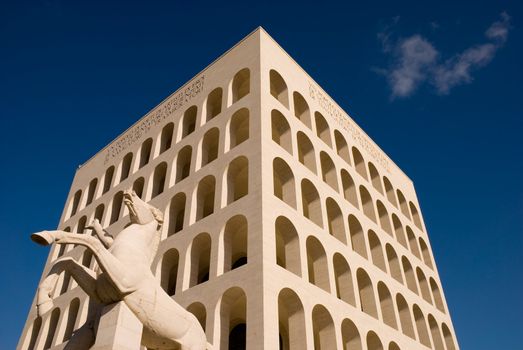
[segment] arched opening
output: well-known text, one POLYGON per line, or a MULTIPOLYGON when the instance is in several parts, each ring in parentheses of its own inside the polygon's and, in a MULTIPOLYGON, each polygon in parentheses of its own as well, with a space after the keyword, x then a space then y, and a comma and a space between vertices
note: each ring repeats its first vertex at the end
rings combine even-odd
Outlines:
POLYGON ((39 315, 33 322, 31 334, 31 336, 27 349, 30 350, 34 350, 38 336, 40 332, 42 324, 42 319, 39 315))
POLYGON ((308 268, 308 272, 309 282, 326 291, 330 292, 329 276, 328 265, 326 254, 324 249, 320 242, 313 236, 309 236, 306 241, 306 245, 308 268))
POLYGON ((442 324, 442 329, 446 347, 447 350, 456 350, 456 347, 454 342, 453 337, 449 329, 445 323, 442 324))
POLYGON ((207 315, 205 306, 201 303, 199 302, 195 302, 193 303, 187 307, 187 311, 191 312, 197 319, 203 330, 206 331, 206 317, 207 315))
POLYGON ((270 82, 270 91, 271 95, 275 98, 287 108, 289 108, 288 97, 288 91, 287 86, 284 80, 280 74, 276 71, 272 69, 269 74, 270 82))
POLYGON ((179 254, 177 249, 172 248, 163 254, 161 269, 161 285, 164 290, 167 294, 171 296, 175 295, 176 291, 178 275, 179 259, 179 254))
POLYGON ((296 117, 297 118, 310 129, 311 129, 311 121, 310 110, 308 105, 306 101, 300 93, 296 92, 293 93, 294 107, 294 113, 296 117))
POLYGON ((347 242, 346 234, 343 215, 336 201, 329 197, 326 201, 326 205, 328 224, 329 233, 343 243, 346 244, 347 242))
POLYGON ((170 236, 182 230, 184 226, 185 211, 186 201, 186 197, 185 193, 181 192, 174 196, 171 200, 169 210, 169 219, 167 235, 170 236))
POLYGON ((245 350, 247 342, 247 329, 246 296, 243 290, 238 287, 233 287, 226 291, 221 298, 220 313, 221 335, 220 340, 219 349, 240 350, 245 350))
POLYGON ((396 253, 394 249, 390 244, 386 244, 386 251, 389 268, 390 273, 392 277, 396 280, 401 283, 403 283, 403 281, 401 269, 397 254, 396 253))
POLYGON ((227 199, 228 205, 235 201, 247 195, 248 193, 248 179, 249 175, 248 162, 247 157, 241 156, 234 159, 229 165, 227 171, 227 199))
POLYGON ((176 164, 176 173, 175 184, 181 181, 189 176, 191 167, 192 147, 186 144, 178 153, 176 164))
POLYGON ((395 313, 394 305, 390 291, 384 283, 380 281, 378 284, 378 294, 379 298, 382 317, 384 323, 393 328, 398 329, 395 313))
POLYGON ((79 299, 78 298, 74 298, 70 303, 68 312, 66 328, 65 329, 63 338, 63 342, 68 341, 71 337, 75 328, 75 325, 78 314, 80 303, 79 299))
POLYGON ((396 207, 398 206, 397 203, 394 191, 394 189, 390 181, 387 177, 383 176, 383 181, 387 198, 390 203, 396 207))
POLYGON ((153 179, 152 196, 151 198, 153 198, 164 192, 164 189, 166 180, 167 164, 166 162, 163 162, 156 166, 156 167, 154 171, 153 179))
POLYGON ((372 184, 375 189, 382 194, 383 194, 383 189, 381 183, 381 178, 378 171, 372 162, 369 162, 368 164, 371 181, 372 184))
POLYGON ((314 149, 312 144, 308 137, 302 132, 298 132, 297 136, 298 154, 298 158, 300 163, 301 163, 311 171, 316 174, 316 161, 314 149))
POLYGON ((104 194, 110 190, 112 183, 114 172, 114 166, 110 166, 106 171, 104 177, 104 182, 102 194, 104 194))
POLYGON ((405 198, 403 194, 400 190, 397 190, 397 195, 400 206, 400 209, 404 216, 408 218, 409 220, 411 219, 410 216, 409 209, 405 198))
POLYGON ((96 192, 97 185, 98 183, 98 179, 96 178, 92 180, 91 180, 89 184, 88 191, 87 199, 86 202, 86 206, 90 204, 91 204, 94 199, 96 192))
POLYGON ((210 93, 209 94, 207 98, 206 109, 206 121, 208 122, 216 116, 221 113, 222 107, 222 97, 223 93, 221 88, 216 88, 210 93))
POLYGON ((44 345, 44 349, 49 349, 53 345, 53 341, 57 327, 60 316, 60 310, 59 308, 55 308, 52 312, 50 318, 48 331, 45 343, 44 345))
POLYGON ((371 280, 367 273, 361 268, 357 270, 357 278, 361 309, 362 311, 375 318, 378 319, 378 315, 373 287, 371 280))
POLYGON ((343 190, 344 198, 355 207, 359 209, 358 201, 357 192, 355 184, 353 179, 348 172, 344 169, 342 169, 341 172, 341 178, 343 190))
POLYGON ((401 350, 399 346, 394 342, 390 342, 389 345, 388 350, 401 350))
POLYGON ((402 262, 404 273, 408 288, 415 293, 418 294, 418 291, 413 269, 412 266, 409 261, 404 255, 402 258, 402 262))
POLYGON ((87 222, 87 218, 86 216, 82 216, 78 221, 78 223, 76 231, 78 233, 84 233, 87 222))
POLYGON ((303 306, 297 294, 289 288, 283 288, 278 295, 278 318, 280 345, 280 350, 300 350, 307 348, 305 333, 306 335, 305 320, 303 306))
POLYGON ((231 149, 245 141, 249 139, 249 109, 243 108, 233 114, 231 118, 230 126, 230 130, 229 137, 230 137, 229 144, 229 149, 231 149))
POLYGON ((122 210, 123 197, 123 193, 124 192, 120 191, 114 195, 112 204, 111 215, 110 224, 112 224, 119 220, 121 210, 122 210))
POLYGON ((233 79, 232 84, 232 102, 234 103, 236 102, 245 96, 249 94, 250 90, 250 71, 248 68, 244 68, 236 73, 233 79))
POLYGON ((201 167, 205 166, 213 161, 218 157, 219 137, 219 130, 215 127, 206 132, 203 139, 201 146, 201 167))
POLYGON ((441 293, 439 288, 438 285, 435 280, 431 277, 430 279, 430 283, 433 297, 435 304, 438 309, 444 313, 445 313, 445 310, 441 293))
POLYGON ((415 225, 422 231, 423 231, 421 220, 419 213, 414 203, 413 202, 409 202, 410 209, 412 217, 413 220, 415 225))
POLYGON ((371 331, 369 331, 367 335, 367 349, 370 350, 383 350, 383 346, 381 341, 375 332, 371 331))
POLYGON ((319 138, 326 144, 330 147, 332 147, 331 137, 330 133, 330 129, 328 124, 324 117, 321 113, 317 112, 315 112, 316 133, 319 138))
POLYGON ((273 185, 274 195, 281 200, 291 207, 296 208, 296 200, 295 185, 294 176, 290 168, 285 161, 280 158, 275 158, 273 161, 273 185))
POLYGON ((150 158, 151 154, 153 139, 149 138, 143 142, 141 147, 139 168, 141 168, 149 163, 150 158))
POLYGON ((360 185, 359 189, 361 201, 362 201, 362 206, 364 214, 370 219, 375 222, 376 222, 376 216, 375 214, 373 200, 370 194, 366 188, 362 185, 360 185))
POLYGON ((415 340, 415 335, 411 316, 410 312, 409 307, 405 299, 401 294, 397 294, 396 298, 396 302, 398 310, 398 313, 402 331, 405 335, 415 340))
POLYGON ((204 218, 210 215, 214 212, 215 192, 215 179, 212 175, 208 175, 200 181, 198 185, 197 196, 197 214, 196 219, 199 220, 204 218))
POLYGON ((419 340, 422 344, 430 348, 432 348, 427 328, 427 325, 423 314, 421 310, 418 306, 419 305, 414 304, 413 309, 413 313, 419 340))
POLYGON ((381 243, 378 237, 373 230, 369 230, 368 233, 369 245, 373 264, 379 268, 387 274, 387 271, 381 243))
POLYGON ((292 138, 290 126, 288 122, 281 112, 275 109, 271 113, 272 137, 273 141, 275 142, 283 148, 289 153, 292 154, 292 138))
POLYGON ((361 225, 357 218, 354 215, 350 214, 348 218, 349 232, 353 251, 354 251, 363 257, 367 258, 366 246, 364 233, 361 225))
POLYGON ((351 270, 346 260, 340 253, 335 253, 333 259, 333 263, 335 280, 336 284, 336 294, 338 298, 342 300, 351 305, 356 307, 356 303, 354 287, 353 283, 351 270))
POLYGON ((183 116, 182 133, 182 138, 187 136, 191 134, 191 133, 195 131, 197 115, 197 107, 195 106, 191 106, 185 111, 183 116))
POLYGON ((410 248, 410 251, 419 259, 421 259, 421 257, 419 249, 417 244, 417 240, 415 235, 411 228, 407 225, 406 228, 407 236, 410 248))
POLYGON ((435 350, 445 350, 440 330, 436 321, 433 315, 429 314, 428 317, 429 327, 431 332, 432 340, 434 347, 435 350))
POLYGON ((283 216, 279 216, 275 222, 276 255, 276 264, 301 277, 301 268, 300 247, 298 234, 294 226, 289 219, 283 216))
POLYGON ((76 213, 78 209, 82 193, 82 191, 81 190, 77 190, 73 198, 73 203, 72 205, 70 217, 71 217, 76 214, 76 213))
POLYGON ((433 266, 430 252, 427 245, 424 240, 421 237, 418 239, 420 248, 424 263, 431 269, 433 269, 433 266))
POLYGON ((87 249, 85 249, 83 253, 81 263, 82 261, 82 265, 88 268, 90 268, 93 259, 93 255, 91 251, 87 249))
POLYGON ((143 199, 145 180, 143 177, 140 177, 134 182, 132 188, 133 190, 139 198, 143 199))
POLYGON ((395 214, 392 214, 392 220, 394 228, 396 239, 401 245, 408 249, 407 241, 406 238, 404 230, 400 220, 395 214))
POLYGON ((325 350, 336 349, 336 338, 333 319, 328 311, 324 306, 320 305, 315 305, 312 311, 312 319, 314 342, 314 350, 325 350))
POLYGON ((342 322, 341 327, 343 350, 362 350, 362 346, 361 341, 360 334, 355 324, 350 320, 346 318, 342 322))
POLYGON ((346 163, 350 165, 351 164, 350 159, 350 154, 348 145, 346 140, 344 136, 342 135, 340 131, 336 130, 334 130, 335 141, 337 153, 346 163))
POLYGON ((171 122, 164 126, 161 133, 160 146, 160 154, 171 148, 173 141, 174 127, 174 123, 171 122))
POLYGON ((224 272, 227 272, 247 264, 248 260, 248 223, 246 218, 242 215, 236 215, 228 220, 225 226, 224 235, 224 272))
POLYGON ((211 245, 211 239, 209 233, 201 233, 194 239, 191 245, 191 266, 190 283, 190 287, 203 283, 209 280, 210 267, 211 245))
POLYGON ((356 147, 352 147, 352 154, 355 168, 358 174, 364 178, 365 179, 367 179, 367 175, 365 163, 364 159, 360 152, 356 147))
POLYGON ((393 235, 388 212, 383 203, 379 200, 377 200, 376 204, 381 228, 387 233, 392 236, 393 235))
POLYGON ((301 183, 302 200, 303 210, 303 215, 316 224, 321 227, 323 227, 322 218, 322 214, 320 198, 318 193, 312 182, 304 178, 301 183))
POLYGON ((429 288, 427 280, 424 273, 422 271, 418 266, 416 270, 417 277, 423 299, 425 299, 427 302, 432 304, 431 294, 429 288))
POLYGON ((320 154, 320 160, 322 172, 322 177, 323 181, 336 191, 338 191, 337 177, 337 173, 336 168, 331 158, 327 154, 327 153, 322 151, 320 154))

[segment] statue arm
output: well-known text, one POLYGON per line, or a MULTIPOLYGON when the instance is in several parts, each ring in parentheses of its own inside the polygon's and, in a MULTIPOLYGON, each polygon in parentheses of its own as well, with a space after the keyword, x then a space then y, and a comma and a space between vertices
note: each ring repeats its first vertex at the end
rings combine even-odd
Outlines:
POLYGON ((106 248, 109 248, 112 244, 114 240, 113 236, 103 229, 98 219, 94 219, 90 226, 89 224, 86 228, 92 229, 103 244, 106 248))

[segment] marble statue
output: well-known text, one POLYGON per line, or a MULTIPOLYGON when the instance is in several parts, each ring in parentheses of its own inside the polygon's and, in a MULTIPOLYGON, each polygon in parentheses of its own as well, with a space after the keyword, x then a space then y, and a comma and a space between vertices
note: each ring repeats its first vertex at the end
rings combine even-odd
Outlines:
POLYGON ((95 342, 97 320, 100 316, 100 310, 105 306, 122 300, 143 325, 142 345, 150 349, 163 349, 204 350, 210 348, 205 334, 196 317, 176 302, 163 290, 153 274, 150 267, 158 248, 163 217, 162 212, 143 201, 132 190, 124 192, 124 202, 128 209, 131 224, 114 237, 106 232, 96 219, 88 228, 94 231, 96 236, 59 231, 44 231, 32 234, 31 239, 40 245, 61 244, 74 244, 83 246, 91 251, 99 266, 96 272, 80 264, 70 257, 58 258, 39 287, 36 301, 38 314, 42 315, 51 309, 53 305, 51 294, 61 273, 69 273, 90 298, 90 316, 84 326, 75 332, 66 349, 89 349, 95 342))

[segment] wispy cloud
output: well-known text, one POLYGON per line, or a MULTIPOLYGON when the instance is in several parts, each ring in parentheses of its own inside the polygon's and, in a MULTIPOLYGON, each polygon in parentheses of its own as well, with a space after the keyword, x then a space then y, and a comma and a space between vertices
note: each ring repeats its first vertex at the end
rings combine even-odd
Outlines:
MULTIPOLYGON (((394 39, 390 25, 385 31, 378 33, 378 38, 381 42, 383 52, 392 56, 392 65, 385 69, 376 69, 377 72, 386 76, 391 89, 391 99, 411 96, 418 87, 425 83, 432 85, 438 94, 448 94, 453 87, 471 82, 473 71, 487 65, 493 58, 498 50, 506 42, 510 28, 510 16, 506 13, 502 13, 499 20, 495 22, 486 30, 485 35, 487 42, 473 46, 443 61, 441 53, 437 50, 433 44, 420 34, 416 34, 406 38, 394 39)), ((394 18, 394 25, 399 20, 394 18)))

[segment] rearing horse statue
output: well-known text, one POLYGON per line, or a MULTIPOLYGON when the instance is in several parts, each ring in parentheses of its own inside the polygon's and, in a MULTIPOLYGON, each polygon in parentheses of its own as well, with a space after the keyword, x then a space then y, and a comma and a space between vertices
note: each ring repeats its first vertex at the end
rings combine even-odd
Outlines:
POLYGON ((90 298, 94 311, 90 320, 73 335, 67 348, 78 350, 88 349, 94 344, 95 338, 97 319, 103 306, 116 302, 123 301, 144 326, 143 330, 142 343, 149 349, 162 349, 201 350, 210 349, 204 332, 195 316, 177 303, 163 290, 154 276, 150 267, 158 248, 163 220, 161 211, 141 200, 132 190, 124 191, 124 202, 128 209, 131 224, 125 228, 114 238, 105 231, 96 219, 89 227, 95 231, 97 237, 85 234, 72 233, 58 230, 54 231, 44 231, 32 234, 31 239, 40 245, 61 244, 75 244, 83 246, 91 251, 99 266, 99 270, 94 271, 78 263, 71 257, 60 258, 53 265, 49 273, 39 286, 36 303, 38 314, 42 315, 51 309, 53 305, 51 294, 57 282, 60 273, 65 272, 70 274, 90 298))

